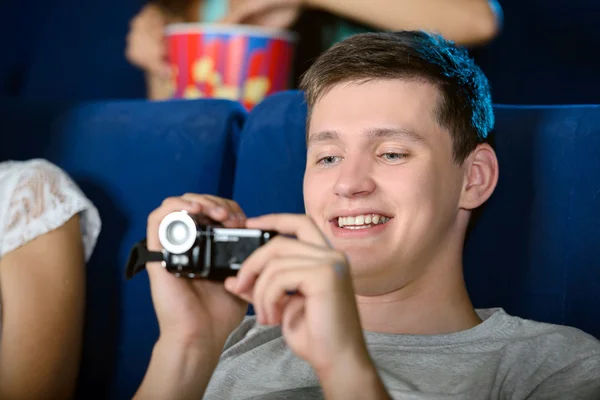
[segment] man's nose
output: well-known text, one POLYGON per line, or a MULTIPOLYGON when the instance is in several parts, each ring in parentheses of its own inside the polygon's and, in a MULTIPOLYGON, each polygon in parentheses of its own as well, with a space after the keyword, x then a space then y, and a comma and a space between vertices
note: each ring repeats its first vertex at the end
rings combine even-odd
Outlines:
POLYGON ((347 157, 342 162, 339 169, 339 175, 334 187, 335 194, 344 197, 354 197, 367 195, 374 191, 375 187, 375 183, 372 177, 372 167, 368 161, 363 158, 356 159, 347 157))

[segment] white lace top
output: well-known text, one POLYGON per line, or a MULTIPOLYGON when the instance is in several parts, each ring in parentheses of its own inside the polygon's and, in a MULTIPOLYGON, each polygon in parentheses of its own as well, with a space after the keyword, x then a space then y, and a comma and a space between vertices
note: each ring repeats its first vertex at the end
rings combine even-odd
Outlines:
POLYGON ((38 159, 27 161, 9 161, 0 163, 0 259, 4 254, 21 246, 35 238, 61 226, 73 216, 79 214, 86 261, 90 258, 100 231, 101 225, 100 218, 97 210, 67 174, 59 168, 45 160, 38 159))
MULTIPOLYGON (((41 158, 28 161, 14 161, 0 162, 0 257, 32 240, 65 224, 72 216, 79 214, 85 257, 87 262, 93 252, 101 227, 101 223, 98 211, 66 173, 56 166, 41 158)), ((2 312, 0 303, 0 317, 2 312)))
MULTIPOLYGON (((0 162, 0 257, 34 239, 59 227, 64 224, 76 214, 80 214, 80 222, 85 256, 85 260, 88 261, 96 244, 100 230, 100 218, 98 211, 66 173, 56 166, 45 160, 35 160, 26 161, 12 161, 0 162)), ((0 303, 0 318, 2 314, 2 307, 0 303)))

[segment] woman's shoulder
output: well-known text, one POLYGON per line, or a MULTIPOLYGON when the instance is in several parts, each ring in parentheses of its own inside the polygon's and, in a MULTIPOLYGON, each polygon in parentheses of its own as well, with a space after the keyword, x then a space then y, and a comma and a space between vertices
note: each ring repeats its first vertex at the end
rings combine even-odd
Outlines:
POLYGON ((86 246, 86 258, 90 256, 100 230, 100 218, 95 207, 65 171, 45 159, 32 159, 25 161, 8 161, 0 163, 0 210, 1 214, 0 227, 0 235, 2 239, 0 246, 0 255, 19 247, 35 238, 61 226, 76 214, 80 214, 82 232, 86 246))
POLYGON ((0 177, 4 182, 10 178, 20 177, 25 174, 25 175, 40 172, 64 174, 64 173, 61 169, 45 159, 31 159, 22 161, 15 160, 11 160, 0 162, 0 177))
MULTIPOLYGON (((68 175, 59 167, 44 159, 31 159, 23 161, 8 161, 0 162, 0 199, 9 202, 14 201, 16 197, 27 192, 34 192, 45 186, 49 186, 53 188, 55 193, 61 185, 74 186, 74 184, 68 175)), ((40 200, 43 198, 38 196, 35 200, 40 200)))

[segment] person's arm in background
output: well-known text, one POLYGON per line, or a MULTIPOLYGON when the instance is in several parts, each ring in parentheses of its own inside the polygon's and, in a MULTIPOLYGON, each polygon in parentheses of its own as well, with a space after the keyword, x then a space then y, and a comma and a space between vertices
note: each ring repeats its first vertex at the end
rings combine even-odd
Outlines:
POLYGON ((341 17, 353 20, 379 30, 397 31, 402 30, 422 30, 439 34, 461 45, 481 45, 493 39, 499 33, 502 19, 500 7, 496 0, 345 0, 231 0, 232 4, 229 15, 224 20, 228 23, 254 23, 281 28, 289 27, 295 19, 292 10, 298 11, 302 8, 320 9, 341 17))
POLYGON ((0 398, 8 400, 17 399, 67 399, 73 397, 79 369, 83 330, 85 295, 85 272, 84 253, 78 216, 74 216, 62 226, 41 236, 6 254, 0 260, 0 289, 2 301, 2 334, 0 340, 0 398))
POLYGON ((496 1, 481 0, 352 0, 304 0, 308 7, 323 9, 333 14, 348 18, 379 29, 394 31, 399 30, 424 30, 441 34, 445 38, 463 45, 476 45, 486 43, 495 37, 500 29, 500 23, 499 6, 496 1))

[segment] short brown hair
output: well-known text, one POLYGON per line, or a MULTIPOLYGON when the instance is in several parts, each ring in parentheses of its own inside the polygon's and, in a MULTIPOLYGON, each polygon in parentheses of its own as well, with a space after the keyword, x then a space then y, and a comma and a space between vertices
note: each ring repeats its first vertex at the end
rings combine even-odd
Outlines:
POLYGON ((419 31, 404 31, 393 33, 368 33, 355 35, 335 45, 321 55, 302 77, 300 88, 304 90, 308 108, 308 119, 316 102, 334 86, 341 83, 391 79, 422 80, 436 85, 440 92, 440 101, 436 111, 438 123, 449 130, 453 140, 454 159, 461 164, 479 143, 485 142, 494 124, 494 118, 489 85, 486 77, 469 56, 466 50, 439 36, 419 31))

